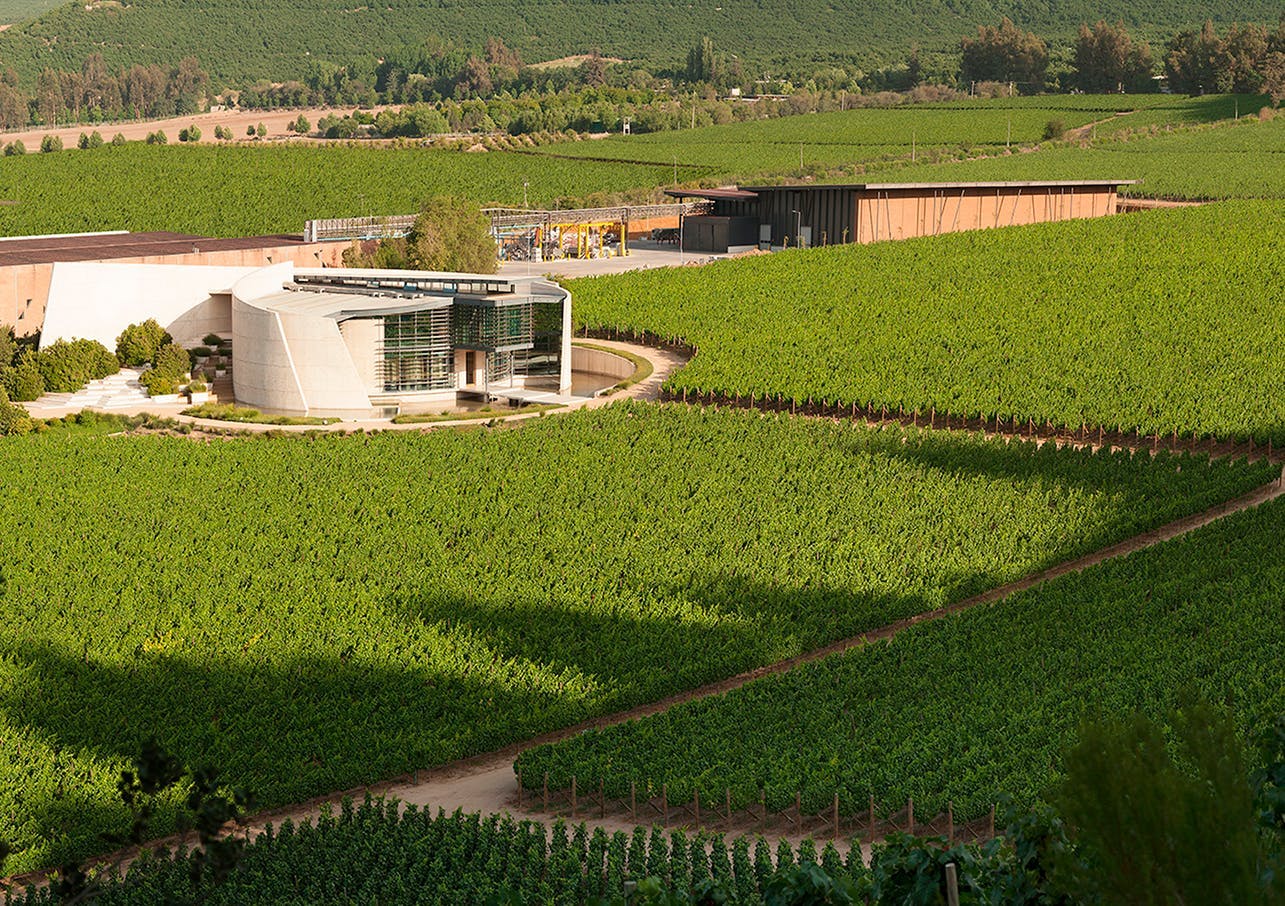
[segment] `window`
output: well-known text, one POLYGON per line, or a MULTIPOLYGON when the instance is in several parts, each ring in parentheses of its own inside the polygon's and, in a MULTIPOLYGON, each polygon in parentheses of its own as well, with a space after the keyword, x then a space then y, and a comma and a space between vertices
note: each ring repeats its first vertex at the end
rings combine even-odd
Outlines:
POLYGON ((443 308, 434 310, 387 316, 383 319, 383 345, 382 352, 383 384, 385 392, 402 392, 449 389, 455 386, 450 310, 443 308))

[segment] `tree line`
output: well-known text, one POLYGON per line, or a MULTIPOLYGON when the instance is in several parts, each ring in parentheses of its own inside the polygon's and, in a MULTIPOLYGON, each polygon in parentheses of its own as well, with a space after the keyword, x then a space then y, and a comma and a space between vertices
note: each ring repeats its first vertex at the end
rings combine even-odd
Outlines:
POLYGON ((1152 91, 1162 79, 1171 91, 1188 94, 1227 93, 1267 94, 1276 104, 1285 98, 1285 19, 1272 31, 1260 24, 1233 25, 1221 36, 1209 20, 1199 29, 1184 29, 1172 37, 1157 54, 1146 41, 1135 41, 1122 23, 1111 25, 1101 19, 1092 27, 1080 25, 1071 67, 1054 82, 1049 73, 1050 56, 1047 43, 1036 34, 1020 29, 1005 17, 999 26, 980 26, 976 36, 962 39, 959 81, 967 85, 982 82, 1008 83, 1025 93, 1037 93, 1054 87, 1090 93, 1152 91))
MULTIPOLYGON (((914 48, 902 64, 867 74, 828 64, 800 80, 749 77, 737 57, 722 52, 708 36, 690 49, 684 67, 665 73, 591 54, 577 65, 549 68, 527 64, 518 52, 493 37, 477 52, 431 37, 416 51, 389 55, 370 70, 318 61, 304 79, 214 91, 209 75, 192 56, 171 67, 135 65, 112 71, 98 52, 87 58, 78 73, 43 69, 29 94, 11 68, 0 75, 0 128, 177 116, 204 111, 217 102, 256 110, 313 106, 432 105, 416 108, 422 121, 378 131, 387 135, 427 135, 447 131, 528 133, 617 127, 629 115, 637 132, 656 131, 692 124, 681 120, 675 101, 690 97, 691 108, 714 109, 709 101, 739 97, 798 99, 775 112, 789 113, 820 109, 816 97, 829 94, 853 105, 868 104, 870 95, 933 86, 926 100, 950 99, 951 93, 1138 92, 1167 89, 1180 93, 1262 93, 1278 104, 1285 98, 1285 18, 1273 30, 1262 24, 1233 25, 1221 35, 1211 22, 1178 32, 1159 49, 1133 38, 1122 23, 1082 24, 1069 58, 1058 60, 1044 39, 1004 18, 997 26, 985 25, 960 41, 958 67, 924 61, 914 48)), ((734 107, 725 105, 701 121, 726 122, 736 118, 734 107)))
POLYGON ((147 118, 160 118, 199 112, 208 106, 210 78, 194 57, 186 57, 172 67, 134 65, 111 70, 99 52, 87 57, 79 71, 58 71, 46 68, 38 75, 33 92, 24 91, 16 72, 10 68, 0 75, 0 128, 8 129, 76 122, 95 122, 147 118))

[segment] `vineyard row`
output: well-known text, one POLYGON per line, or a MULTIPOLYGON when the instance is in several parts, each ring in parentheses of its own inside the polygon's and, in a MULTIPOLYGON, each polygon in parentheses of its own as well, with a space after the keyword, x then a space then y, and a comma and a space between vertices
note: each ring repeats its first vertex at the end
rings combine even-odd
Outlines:
MULTIPOLYGON (((1082 423, 1079 427, 1056 424, 1050 420, 1020 419, 995 415, 961 415, 947 412, 937 413, 935 406, 923 411, 874 404, 788 397, 782 394, 746 394, 710 389, 701 390, 664 385, 659 393, 661 401, 807 416, 820 418, 860 420, 872 425, 895 424, 909 427, 978 432, 991 436, 1053 442, 1058 445, 1157 452, 1207 454, 1209 458, 1242 457, 1251 462, 1285 463, 1285 452, 1269 437, 1262 443, 1252 437, 1223 436, 1193 431, 1189 437, 1176 431, 1166 435, 1082 423)), ((591 328, 584 326, 578 331, 583 338, 629 342, 669 350, 690 360, 698 354, 698 348, 679 338, 661 336, 649 331, 591 328)))
POLYGON ((585 789, 573 774, 569 787, 551 790, 547 771, 538 787, 525 782, 518 771, 516 804, 519 811, 539 811, 560 817, 579 818, 623 818, 635 824, 656 824, 664 828, 680 827, 696 831, 798 836, 845 841, 864 840, 872 843, 894 832, 945 837, 949 843, 982 841, 995 838, 996 805, 992 804, 988 814, 974 820, 956 820, 953 802, 947 802, 946 810, 930 817, 916 816, 913 797, 897 810, 879 809, 873 796, 859 803, 845 802, 837 790, 825 810, 804 812, 802 793, 796 791, 793 803, 783 810, 769 809, 765 792, 760 791, 758 803, 736 808, 730 788, 725 788, 722 800, 703 800, 698 789, 689 799, 671 800, 666 783, 661 784, 658 792, 631 780, 627 797, 608 797, 604 781, 585 789))

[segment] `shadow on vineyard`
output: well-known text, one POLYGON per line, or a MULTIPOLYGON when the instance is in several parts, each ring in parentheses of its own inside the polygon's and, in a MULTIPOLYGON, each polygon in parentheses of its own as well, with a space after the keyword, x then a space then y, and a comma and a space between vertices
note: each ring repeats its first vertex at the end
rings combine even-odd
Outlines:
MULTIPOLYGON (((27 839, 13 839, 14 845, 31 847, 7 867, 14 869, 56 864, 110 848, 98 841, 101 834, 127 831, 130 815, 113 789, 120 768, 153 732, 184 765, 219 764, 229 780, 254 792, 271 784, 278 801, 296 800, 351 781, 350 775, 330 768, 335 761, 369 760, 388 748, 418 736, 421 745, 435 730, 475 713, 480 703, 501 717, 479 724, 471 746, 484 749, 502 741, 497 724, 531 734, 542 706, 537 697, 480 680, 345 664, 343 657, 294 659, 277 664, 198 664, 181 658, 140 656, 129 668, 74 657, 49 645, 32 644, 5 654, 5 660, 20 667, 21 678, 0 691, 0 708, 6 725, 33 732, 59 755, 45 769, 56 776, 54 784, 30 784, 22 802, 27 839), (418 702, 409 692, 418 688, 418 702)), ((152 829, 157 834, 171 833, 179 799, 163 803, 152 829)))
MULTIPOLYGON (((644 590, 657 612, 651 617, 619 610, 605 615, 541 602, 491 599, 466 601, 430 597, 392 602, 390 608, 409 620, 446 629, 480 641, 499 660, 521 660, 557 674, 585 677, 608 708, 623 708, 655 698, 658 692, 652 668, 664 671, 671 687, 685 688, 727 677, 730 654, 734 673, 796 655, 830 636, 808 630, 814 623, 843 622, 843 614, 871 614, 870 629, 892 616, 935 609, 926 597, 864 594, 833 587, 794 589, 771 586, 742 577, 724 575, 693 584, 644 590), (691 602, 705 619, 662 612, 667 602, 679 597, 691 602), (613 650, 607 640, 628 639, 628 652, 613 650)), ((943 578, 950 584, 988 584, 988 578, 977 576, 943 578)))
POLYGON ((233 440, 205 445, 181 438, 36 437, 9 445, 0 478, 28 492, 0 500, 0 532, 15 540, 5 548, 0 618, 1 837, 14 843, 13 872, 99 851, 99 835, 127 820, 113 789, 121 768, 149 736, 189 766, 213 764, 268 809, 496 749, 758 668, 962 599, 1251 490, 1271 477, 1267 468, 1220 460, 1110 456, 927 432, 871 429, 784 417, 637 404, 566 416, 516 431, 401 437, 233 440))

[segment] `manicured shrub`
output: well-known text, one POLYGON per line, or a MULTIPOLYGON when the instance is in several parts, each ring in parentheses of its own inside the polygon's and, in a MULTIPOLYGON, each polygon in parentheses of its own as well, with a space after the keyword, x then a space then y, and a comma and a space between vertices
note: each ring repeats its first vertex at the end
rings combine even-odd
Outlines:
POLYGON ((171 342, 172 338, 159 324, 155 319, 149 319, 139 324, 130 324, 117 339, 116 354, 121 364, 128 366, 139 366, 153 361, 160 347, 171 342))
POLYGON ((0 380, 11 401, 20 402, 34 401, 44 393, 45 387, 44 380, 33 353, 20 357, 16 364, 11 368, 0 370, 0 380))
POLYGON ((174 394, 178 393, 178 382, 176 378, 160 371, 155 367, 144 372, 139 379, 140 384, 146 389, 151 396, 158 396, 174 394))
POLYGON ((0 436, 21 435, 29 433, 33 429, 33 424, 26 409, 10 401, 4 388, 0 385, 0 436))
POLYGON ((170 342, 160 347, 155 356, 153 363, 154 369, 165 375, 177 380, 189 372, 191 364, 189 354, 183 347, 175 343, 170 342))
POLYGON ((205 347, 217 347, 223 344, 225 340, 215 333, 210 333, 205 336, 202 341, 205 347))
POLYGON ((47 392, 72 392, 81 388, 90 381, 100 379, 119 371, 119 364, 115 356, 97 341, 78 339, 71 342, 60 340, 41 350, 35 357, 47 392))

